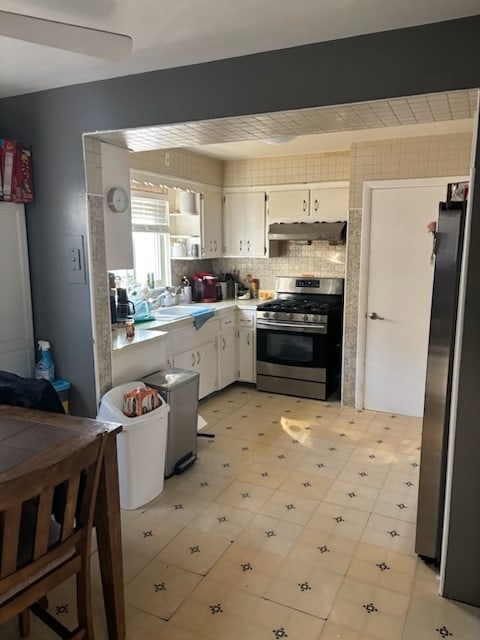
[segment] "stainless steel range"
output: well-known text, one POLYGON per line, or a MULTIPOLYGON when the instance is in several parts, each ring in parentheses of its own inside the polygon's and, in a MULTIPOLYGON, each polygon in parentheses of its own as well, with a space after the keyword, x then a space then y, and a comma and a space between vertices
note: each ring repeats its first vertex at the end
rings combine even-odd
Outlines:
POLYGON ((257 306, 257 389, 272 392, 324 400, 339 387, 341 374, 342 328, 344 279, 337 278, 277 277, 276 283, 277 299, 257 306))

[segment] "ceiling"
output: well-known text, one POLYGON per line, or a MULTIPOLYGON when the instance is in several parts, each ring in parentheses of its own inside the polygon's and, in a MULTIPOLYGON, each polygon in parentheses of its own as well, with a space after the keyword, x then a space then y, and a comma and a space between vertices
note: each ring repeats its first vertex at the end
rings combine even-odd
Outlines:
POLYGON ((115 145, 127 147, 135 152, 182 147, 224 159, 247 157, 256 157, 348 149, 353 141, 364 139, 375 139, 464 131, 471 131, 477 106, 477 90, 439 93, 329 107, 323 107, 200 121, 99 133, 93 134, 96 138, 115 145), (265 140, 286 135, 300 136, 296 140, 283 144, 266 145, 265 140), (326 135, 331 148, 323 146, 326 135))
POLYGON ((133 38, 133 53, 124 62, 111 62, 0 36, 0 57, 9 63, 0 65, 0 97, 15 95, 57 87, 159 69, 192 64, 264 51, 441 21, 479 14, 479 0, 341 0, 241 0, 182 0, 178 2, 160 0, 0 0, 0 9, 32 16, 127 34, 133 38))

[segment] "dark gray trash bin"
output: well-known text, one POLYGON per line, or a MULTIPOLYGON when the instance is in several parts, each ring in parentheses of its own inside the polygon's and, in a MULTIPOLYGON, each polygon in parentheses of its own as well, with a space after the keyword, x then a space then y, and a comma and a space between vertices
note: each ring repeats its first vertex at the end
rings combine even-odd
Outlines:
POLYGON ((199 374, 185 369, 173 368, 157 372, 143 378, 143 382, 150 387, 155 388, 170 407, 168 418, 168 429, 165 466, 165 477, 185 471, 195 462, 197 450, 197 423, 199 392, 199 374))

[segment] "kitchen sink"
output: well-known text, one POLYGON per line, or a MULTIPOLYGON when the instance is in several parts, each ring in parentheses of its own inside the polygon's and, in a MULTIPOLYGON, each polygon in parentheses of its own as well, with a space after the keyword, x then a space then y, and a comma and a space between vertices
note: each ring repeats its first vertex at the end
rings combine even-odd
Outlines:
POLYGON ((167 307, 156 310, 154 314, 156 319, 162 319, 165 317, 171 318, 172 317, 180 318, 183 317, 187 317, 192 314, 192 306, 185 306, 179 305, 177 306, 167 307))

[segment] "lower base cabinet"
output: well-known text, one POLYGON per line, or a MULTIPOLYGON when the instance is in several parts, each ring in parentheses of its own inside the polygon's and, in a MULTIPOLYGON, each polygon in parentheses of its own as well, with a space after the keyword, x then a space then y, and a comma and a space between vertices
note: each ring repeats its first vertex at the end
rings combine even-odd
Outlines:
POLYGON ((216 371, 217 371, 217 354, 215 341, 213 340, 194 348, 178 354, 173 357, 173 363, 175 367, 188 369, 199 373, 199 399, 203 398, 212 393, 217 389, 216 371))
POLYGON ((237 359, 238 365, 237 378, 239 381, 250 382, 256 382, 256 357, 255 334, 255 330, 248 328, 238 328, 237 355, 237 359))
POLYGON ((218 340, 218 389, 222 389, 236 381, 237 366, 236 368, 236 339, 235 330, 233 329, 219 335, 218 340))

